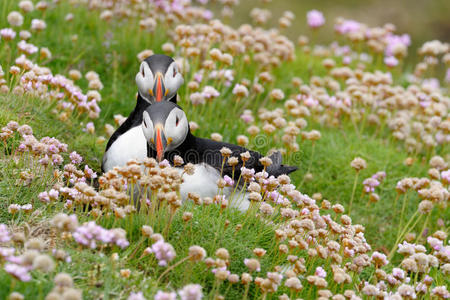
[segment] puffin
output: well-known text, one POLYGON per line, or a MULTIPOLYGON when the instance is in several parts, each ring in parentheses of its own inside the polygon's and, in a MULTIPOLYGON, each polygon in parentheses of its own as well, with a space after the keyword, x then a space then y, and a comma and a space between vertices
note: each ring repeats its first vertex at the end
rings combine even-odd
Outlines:
MULTIPOLYGON (((243 164, 241 160, 234 168, 223 163, 223 157, 220 151, 223 147, 230 149, 233 156, 239 157, 240 154, 249 151, 250 159, 244 163, 247 169, 253 169, 257 172, 263 171, 264 167, 259 160, 264 156, 258 152, 249 150, 238 145, 197 137, 191 133, 185 112, 174 102, 160 102, 147 107, 143 112, 141 128, 147 144, 147 157, 154 157, 160 162, 166 158, 173 167, 175 155, 181 156, 185 164, 192 163, 195 169, 193 174, 189 175, 183 172, 183 168, 178 168, 183 177, 183 182, 180 187, 180 193, 182 200, 186 200, 190 192, 194 192, 201 197, 213 197, 218 193, 217 180, 227 175, 236 181, 240 176, 243 164)), ((298 169, 296 166, 289 166, 282 164, 282 157, 280 152, 276 152, 269 156, 273 163, 265 170, 268 174, 276 177, 283 174, 288 174, 298 169)), ((229 205, 241 211, 247 210, 250 203, 244 190, 241 197, 229 205)), ((228 187, 224 192, 224 196, 229 196, 235 187, 228 187)))
POLYGON ((165 55, 156 54, 148 57, 142 61, 138 72, 135 77, 138 90, 137 102, 135 107, 126 120, 113 134, 108 141, 102 161, 102 172, 106 172, 117 166, 123 166, 131 159, 142 160, 147 156, 146 141, 141 128, 142 119, 144 110, 154 103, 163 102, 177 103, 177 92, 180 86, 185 82, 179 70, 177 63, 170 57, 165 55))

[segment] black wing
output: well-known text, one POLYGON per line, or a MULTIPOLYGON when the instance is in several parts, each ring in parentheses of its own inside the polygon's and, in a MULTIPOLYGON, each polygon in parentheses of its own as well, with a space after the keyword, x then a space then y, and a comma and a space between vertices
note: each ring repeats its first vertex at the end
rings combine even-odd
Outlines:
MULTIPOLYGON (((243 164, 243 163, 239 155, 247 151, 250 153, 250 159, 245 163, 245 167, 259 172, 263 170, 263 166, 258 160, 264 156, 259 153, 234 144, 214 141, 209 139, 199 138, 194 136, 189 132, 185 141, 176 150, 165 153, 165 157, 172 165, 174 156, 178 155, 182 157, 185 163, 191 163, 196 164, 201 163, 205 163, 213 167, 224 175, 227 175, 232 178, 235 179, 239 178, 243 164), (236 156, 239 160, 238 164, 235 166, 233 175, 233 167, 229 166, 225 160, 225 164, 223 164, 223 157, 220 151, 223 147, 229 148, 232 152, 231 156, 236 156)), ((285 166, 281 164, 281 153, 277 152, 271 156, 273 163, 266 171, 271 175, 278 176, 282 174, 288 174, 298 169, 297 167, 285 166)), ((147 146, 149 157, 156 157, 156 153, 151 147, 147 146)))

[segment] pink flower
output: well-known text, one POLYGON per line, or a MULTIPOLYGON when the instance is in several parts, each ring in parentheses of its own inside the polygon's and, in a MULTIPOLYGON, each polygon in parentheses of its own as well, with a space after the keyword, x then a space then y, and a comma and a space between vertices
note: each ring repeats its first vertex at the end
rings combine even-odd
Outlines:
POLYGON ((39 193, 38 197, 41 202, 48 203, 50 202, 50 200, 49 196, 47 192, 42 192, 40 193, 39 193))
POLYGON ((94 249, 97 247, 97 242, 101 242, 107 244, 114 244, 122 248, 128 247, 129 243, 126 239, 126 232, 120 228, 116 228, 108 230, 98 225, 93 221, 84 223, 84 224, 78 227, 73 234, 75 241, 80 244, 94 249))
POLYGON ((165 159, 159 163, 159 167, 163 168, 171 166, 170 165, 170 164, 168 160, 166 159, 165 159))
POLYGON ((441 176, 442 182, 443 180, 446 184, 450 184, 450 168, 449 170, 443 171, 441 172, 441 176))
POLYGON ((427 242, 434 250, 439 251, 443 246, 443 242, 440 240, 436 238, 430 236, 427 238, 427 242))
POLYGON ((52 200, 57 200, 59 196, 59 192, 57 190, 53 189, 51 189, 48 193, 49 198, 52 200))
POLYGON ((35 53, 39 50, 38 49, 37 47, 30 43, 28 43, 23 40, 17 44, 17 45, 20 50, 28 55, 30 55, 35 53))
POLYGON ((380 182, 376 179, 372 177, 371 177, 369 178, 368 178, 363 181, 364 189, 365 192, 368 193, 374 192, 375 188, 375 187, 379 186, 380 182))
POLYGON ((241 167, 241 173, 243 178, 248 181, 254 179, 255 171, 252 167, 252 169, 249 169, 245 167, 241 167))
POLYGON ((203 78, 203 74, 200 72, 196 72, 198 73, 195 73, 193 77, 195 78, 193 79, 199 83, 201 83, 201 82, 203 78))
POLYGON ((241 97, 247 97, 249 92, 246 86, 240 84, 236 84, 233 89, 232 92, 234 95, 237 95, 241 97))
POLYGON ((410 36, 407 34, 399 35, 389 34, 385 39, 386 45, 387 43, 385 51, 386 56, 393 56, 394 54, 394 49, 399 46, 401 46, 407 48, 411 43, 410 36))
POLYGON ((93 170, 88 167, 88 165, 85 165, 84 171, 85 175, 87 178, 92 179, 97 178, 97 173, 93 171, 93 170))
POLYGON ((389 262, 387 259, 386 255, 376 251, 372 253, 371 259, 372 263, 373 263, 378 267, 383 266, 388 264, 389 262))
POLYGON ((172 292, 164 292, 160 290, 155 294, 154 300, 176 300, 176 293, 172 292))
POLYGON ((5 271, 19 280, 25 282, 27 282, 31 280, 31 276, 29 273, 29 269, 26 267, 21 266, 16 264, 10 263, 6 263, 4 266, 5 271))
POLYGON ((3 39, 7 41, 10 40, 14 39, 16 37, 16 33, 13 29, 9 28, 5 28, 0 30, 0 35, 3 39))
POLYGON ((403 280, 405 277, 405 271, 399 268, 393 268, 392 273, 393 276, 401 280, 403 280))
POLYGON ((344 65, 349 65, 352 61, 352 60, 351 56, 345 55, 347 56, 344 56, 342 61, 344 65))
POLYGON ((11 239, 11 238, 6 225, 4 224, 0 224, 0 243, 5 243, 10 241, 11 239))
POLYGON ((146 298, 144 297, 142 292, 133 293, 132 291, 127 299, 128 300, 145 300, 146 298))
POLYGON ((224 178, 226 185, 227 186, 233 186, 234 184, 234 180, 230 177, 227 175, 225 175, 224 178))
POLYGON ((160 240, 158 241, 152 245, 149 252, 154 254, 156 258, 157 258, 159 262, 158 264, 161 266, 165 266, 176 257, 176 253, 172 245, 163 241, 164 240, 160 240))
POLYGON ((212 99, 218 97, 220 94, 214 87, 210 86, 205 86, 202 92, 202 94, 205 99, 212 99))
POLYGON ((87 133, 93 134, 95 131, 95 127, 93 123, 94 122, 89 122, 86 124, 86 128, 82 130, 85 132, 89 132, 87 133))
POLYGON ((346 34, 360 31, 361 27, 362 29, 361 23, 358 22, 353 20, 344 20, 342 23, 338 24, 335 25, 335 30, 340 34, 346 34))
POLYGON ((399 62, 398 59, 397 59, 393 56, 389 56, 384 58, 384 63, 389 67, 393 67, 397 66, 399 62))
POLYGON ((81 163, 83 159, 82 159, 81 155, 80 155, 75 151, 71 153, 70 154, 69 156, 73 164, 77 164, 81 163))
POLYGON ((40 31, 45 29, 46 28, 46 24, 45 21, 38 19, 33 19, 31 23, 31 29, 34 30, 40 31))
MULTIPOLYGON (((16 249, 12 247, 9 248, 5 247, 0 247, 0 257, 4 258, 8 260, 9 260, 10 257, 13 257, 14 254, 16 249)), ((1 243, 1 239, 0 241, 1 243)))
POLYGON ((325 278, 327 274, 325 270, 321 267, 317 267, 315 271, 315 275, 321 277, 321 278, 325 278))
POLYGON ((181 290, 177 293, 180 295, 181 299, 182 300, 198 300, 202 299, 203 295, 202 293, 202 289, 201 285, 197 284, 188 284, 181 290))
POLYGON ((307 13, 307 22, 308 26, 314 29, 323 26, 325 22, 325 19, 322 13, 323 12, 321 12, 317 10, 312 10, 307 13))
POLYGON ((245 113, 240 116, 240 117, 244 122, 245 123, 252 123, 254 120, 253 116, 250 114, 245 114, 245 113))

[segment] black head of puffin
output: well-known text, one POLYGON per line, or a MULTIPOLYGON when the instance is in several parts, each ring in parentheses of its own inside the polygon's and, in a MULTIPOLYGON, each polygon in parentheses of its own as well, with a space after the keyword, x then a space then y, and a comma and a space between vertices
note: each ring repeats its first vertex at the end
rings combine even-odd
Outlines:
POLYGON ((166 101, 171 100, 176 94, 179 88, 184 82, 183 77, 179 71, 177 63, 169 56, 158 54, 147 57, 143 62, 142 60, 139 71, 136 75, 136 82, 138 87, 138 91, 141 97, 148 102, 151 103, 166 101))
POLYGON ((164 159, 164 153, 174 150, 184 142, 189 132, 189 125, 186 115, 182 109, 174 103, 169 101, 164 101, 160 102, 157 102, 149 106, 144 110, 143 115, 142 129, 147 142, 152 149, 156 151, 156 157, 159 162, 164 159))

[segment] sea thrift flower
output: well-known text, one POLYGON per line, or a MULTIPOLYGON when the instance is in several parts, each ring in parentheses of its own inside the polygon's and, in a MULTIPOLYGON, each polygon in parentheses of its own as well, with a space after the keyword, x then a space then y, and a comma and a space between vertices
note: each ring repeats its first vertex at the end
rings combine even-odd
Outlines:
POLYGON ((244 122, 245 123, 252 123, 254 120, 253 115, 252 117, 251 113, 246 113, 244 110, 244 112, 240 117, 244 122))
POLYGON ((346 34, 360 31, 362 27, 362 24, 356 21, 352 20, 343 20, 343 21, 335 25, 335 31, 341 34, 346 34))
POLYGON ((16 204, 12 204, 8 207, 8 211, 10 214, 14 214, 20 211, 21 207, 20 205, 16 204))
POLYGON ((40 254, 42 255, 38 255, 33 261, 33 263, 32 265, 34 270, 38 270, 44 273, 48 273, 54 270, 55 265, 53 261, 50 256, 44 254, 40 254))
POLYGON ((225 184, 226 186, 230 186, 230 187, 234 185, 234 180, 232 178, 227 175, 225 175, 224 178, 225 184))
POLYGON ((25 267, 12 263, 6 263, 4 266, 4 270, 19 280, 25 282, 27 282, 31 280, 31 275, 27 272, 29 272, 29 268, 25 267))
POLYGON ((260 272, 261 270, 259 261, 256 259, 246 259, 248 258, 244 259, 244 263, 251 272, 255 271, 260 272))
POLYGON ((437 251, 441 250, 443 247, 443 241, 440 240, 436 238, 430 236, 428 237, 427 238, 427 242, 431 247, 432 248, 437 251))
POLYGON ((202 92, 203 97, 206 99, 213 99, 219 96, 220 94, 214 87, 210 86, 205 86, 202 92))
POLYGON ((33 11, 34 7, 32 1, 28 0, 24 0, 19 2, 19 8, 25 12, 27 13, 33 11))
POLYGON ((86 177, 86 178, 93 179, 97 178, 97 173, 95 172, 91 169, 90 169, 88 165, 85 165, 84 172, 84 173, 86 177))
POLYGON ((376 267, 380 267, 388 264, 387 256, 379 252, 376 251, 372 254, 371 259, 372 263, 374 263, 376 267))
POLYGON ((398 279, 403 280, 405 277, 405 271, 399 268, 394 268, 392 271, 392 275, 398 279))
POLYGON ((151 246, 151 247, 148 251, 149 253, 153 253, 158 260, 160 266, 165 266, 171 261, 175 258, 176 254, 174 248, 170 244, 163 241, 164 240, 159 240, 151 246))
POLYGON ((93 123, 94 122, 88 122, 86 125, 86 129, 85 127, 84 131, 89 133, 92 134, 95 132, 95 127, 93 123))
POLYGON ((70 153, 70 155, 69 156, 73 164, 78 164, 82 162, 82 157, 78 153, 74 151, 75 152, 70 153))
POLYGON ((48 192, 43 192, 39 193, 38 197, 41 202, 48 203, 50 202, 50 198, 48 192))
POLYGON ((359 157, 356 157, 351 163, 351 167, 355 169, 358 172, 366 168, 367 168, 367 164, 365 160, 359 157))
POLYGON ((321 267, 317 267, 315 271, 315 275, 321 277, 321 278, 325 278, 327 274, 325 270, 321 267))
POLYGON ((371 177, 372 178, 368 178, 363 181, 364 188, 364 192, 367 193, 371 193, 375 191, 375 187, 377 187, 380 183, 378 180, 371 177))
POLYGON ((16 11, 13 11, 9 13, 7 17, 8 22, 11 26, 18 27, 22 26, 23 22, 23 17, 20 13, 16 11))
POLYGON ((397 66, 399 62, 398 59, 397 60, 394 56, 384 57, 384 62, 387 66, 392 68, 393 67, 397 66))
POLYGON ((307 13, 307 22, 308 26, 314 29, 318 28, 324 25, 325 21, 325 19, 322 13, 323 12, 321 12, 317 10, 312 10, 307 13))
POLYGON ((14 39, 16 36, 16 32, 10 28, 5 28, 0 30, 0 35, 2 38, 3 39, 7 41, 14 39))
POLYGON ((159 290, 156 294, 154 298, 154 300, 176 300, 176 293, 172 292, 164 292, 159 290))
POLYGON ((181 290, 177 293, 180 295, 181 300, 198 300, 202 299, 203 295, 202 293, 202 289, 201 285, 197 284, 188 284, 181 290))
POLYGON ((125 231, 119 228, 107 230, 98 225, 96 225, 94 221, 93 221, 82 224, 84 225, 78 227, 73 234, 75 241, 80 244, 94 249, 97 247, 97 242, 100 242, 108 244, 114 244, 122 248, 128 247, 129 243, 125 237, 125 231))
POLYGON ((240 84, 236 84, 231 92, 235 95, 240 98, 247 97, 249 92, 246 86, 240 84))
POLYGON ((11 239, 11 237, 9 233, 6 225, 4 224, 0 224, 0 243, 6 243, 10 241, 11 239))
POLYGON ((31 23, 31 29, 37 31, 41 31, 45 29, 46 29, 46 25, 45 21, 37 19, 33 19, 31 23))
POLYGON ((142 292, 136 292, 138 293, 131 292, 127 299, 128 300, 144 300, 146 299, 143 294, 142 292))
POLYGON ((206 255, 206 253, 205 249, 199 246, 191 246, 189 249, 189 256, 191 260, 196 262, 204 259, 206 255))

